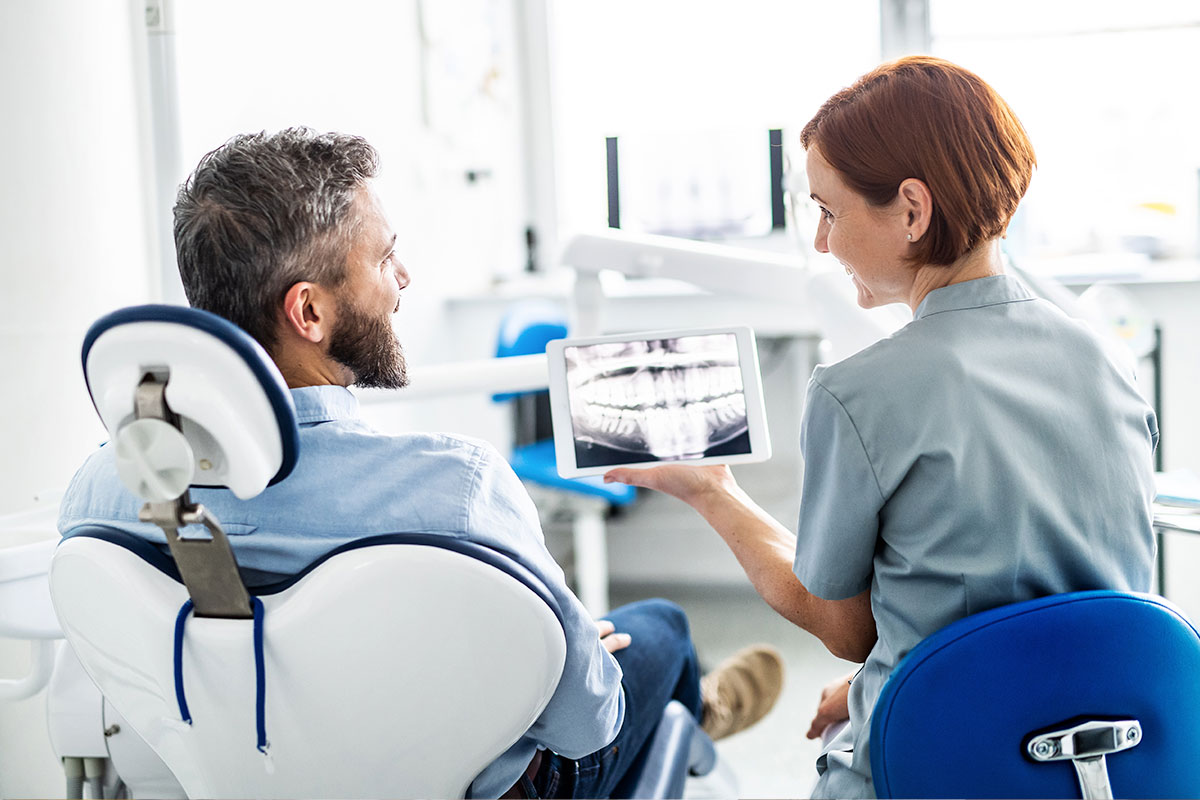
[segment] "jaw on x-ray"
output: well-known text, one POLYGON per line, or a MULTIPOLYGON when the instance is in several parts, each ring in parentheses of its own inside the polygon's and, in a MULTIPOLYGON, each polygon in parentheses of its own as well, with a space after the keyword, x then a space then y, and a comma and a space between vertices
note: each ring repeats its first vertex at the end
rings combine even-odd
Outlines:
POLYGON ((737 340, 734 334, 714 334, 665 339, 603 343, 564 348, 570 409, 579 467, 600 466, 641 461, 669 461, 750 452, 746 403, 738 359, 737 340))

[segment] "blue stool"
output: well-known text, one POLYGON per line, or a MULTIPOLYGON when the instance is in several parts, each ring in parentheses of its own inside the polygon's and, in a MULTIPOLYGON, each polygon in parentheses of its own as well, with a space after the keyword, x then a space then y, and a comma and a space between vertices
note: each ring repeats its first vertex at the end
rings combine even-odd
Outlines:
MULTIPOLYGON (((606 613, 609 608, 605 518, 611 507, 628 505, 636 498, 636 488, 622 484, 605 484, 601 476, 581 478, 563 478, 558 474, 550 421, 548 391, 495 394, 492 399, 497 402, 512 402, 514 409, 514 447, 509 460, 514 471, 527 485, 548 490, 536 493, 543 502, 562 503, 572 518, 576 592, 584 604, 596 617, 606 613)), ((515 305, 501 321, 496 354, 498 358, 544 353, 549 340, 566 338, 567 326, 564 311, 549 303, 531 301, 515 305)))
POLYGON ((970 798, 997 797, 1013 798, 1200 797, 1200 634, 1170 603, 1151 595, 1105 591, 1088 591, 1048 596, 982 612, 953 623, 923 640, 896 667, 878 698, 871 718, 870 757, 877 797, 970 798))

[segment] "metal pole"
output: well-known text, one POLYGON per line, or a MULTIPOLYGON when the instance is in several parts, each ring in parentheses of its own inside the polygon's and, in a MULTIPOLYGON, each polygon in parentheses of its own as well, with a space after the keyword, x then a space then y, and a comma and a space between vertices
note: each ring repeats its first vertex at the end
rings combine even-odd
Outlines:
MULTIPOLYGON (((1154 328, 1154 347, 1150 354, 1153 372, 1153 384, 1154 406, 1159 432, 1159 441, 1155 453, 1155 469, 1161 473, 1164 469, 1164 462, 1162 426, 1163 393, 1162 382, 1162 353, 1163 341, 1161 325, 1156 324, 1154 328)), ((1158 581, 1158 593, 1163 596, 1167 595, 1166 580, 1166 558, 1165 554, 1166 538, 1161 529, 1156 529, 1157 546, 1156 551, 1156 573, 1158 581)))
POLYGON ((930 53, 931 47, 931 33, 928 0, 880 0, 880 33, 881 55, 884 61, 895 59, 905 55, 930 53))
POLYGON ((1154 347, 1150 354, 1153 371, 1153 379, 1154 409, 1160 434, 1159 442, 1155 452, 1156 462, 1156 470, 1164 471, 1163 434, 1163 395, 1162 372, 1163 360, 1162 356, 1163 340, 1161 325, 1156 324, 1154 328, 1154 347))
POLYGON ((525 170, 528 261, 527 271, 542 271, 558 266, 558 199, 553 107, 552 61, 550 34, 551 13, 547 0, 517 0, 514 4, 516 35, 518 46, 525 170))
POLYGON ((182 179, 182 159, 179 129, 178 90, 175 53, 175 25, 174 0, 144 0, 150 89, 150 107, 154 148, 155 206, 159 236, 159 255, 158 264, 161 276, 162 300, 167 303, 187 304, 178 272, 174 244, 172 211, 179 183, 182 179))

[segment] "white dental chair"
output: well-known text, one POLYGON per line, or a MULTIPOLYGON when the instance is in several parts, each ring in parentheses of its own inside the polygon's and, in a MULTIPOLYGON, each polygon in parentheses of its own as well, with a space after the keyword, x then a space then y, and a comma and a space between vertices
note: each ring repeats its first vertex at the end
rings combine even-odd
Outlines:
MULTIPOLYGON (((241 330, 217 316, 182 307, 144 306, 115 312, 95 323, 84 341, 84 371, 96 409, 110 432, 117 470, 130 490, 147 501, 140 517, 163 528, 167 548, 105 525, 76 528, 57 548, 50 570, 51 594, 62 630, 80 662, 121 721, 104 732, 115 771, 125 777, 119 728, 129 726, 137 779, 124 781, 133 796, 165 796, 177 785, 189 797, 463 797, 475 775, 530 728, 554 693, 563 667, 565 644, 557 604, 538 579, 505 554, 449 537, 419 534, 377 536, 334 550, 302 573, 247 590, 219 521, 188 498, 189 486, 225 487, 244 500, 288 476, 298 456, 298 433, 290 395, 267 353, 241 330), (149 774, 146 744, 170 774, 149 774)), ((705 774, 715 766, 715 750, 688 713, 673 703, 647 747, 646 767, 631 797, 680 797, 686 774, 705 774)))
POLYGON ((296 424, 289 394, 262 349, 225 320, 187 308, 145 307, 121 311, 96 323, 85 342, 85 373, 98 411, 111 433, 122 478, 149 501, 142 515, 164 526, 174 559, 151 544, 110 528, 81 529, 59 546, 51 568, 51 592, 63 631, 85 669, 111 704, 162 759, 189 797, 462 797, 474 776, 529 728, 554 693, 566 650, 553 599, 529 572, 501 554, 435 537, 379 537, 331 555, 305 575, 248 595, 218 522, 187 500, 188 485, 226 486, 245 499, 286 476, 296 459, 296 424), (184 521, 204 523, 212 538, 186 540, 175 535, 184 521))
POLYGON ((52 567, 52 587, 67 638, 107 699, 162 758, 189 797, 462 797, 474 775, 525 732, 554 693, 565 649, 561 629, 549 605, 518 578, 473 556, 432 545, 380 544, 339 554, 282 592, 258 597, 263 607, 260 646, 257 620, 189 618, 181 640, 175 633, 179 611, 188 600, 186 589, 124 546, 104 537, 114 532, 99 528, 64 541, 52 567), (487 672, 476 671, 480 651, 489 654, 487 672), (516 654, 544 653, 546 658, 526 660, 516 654))

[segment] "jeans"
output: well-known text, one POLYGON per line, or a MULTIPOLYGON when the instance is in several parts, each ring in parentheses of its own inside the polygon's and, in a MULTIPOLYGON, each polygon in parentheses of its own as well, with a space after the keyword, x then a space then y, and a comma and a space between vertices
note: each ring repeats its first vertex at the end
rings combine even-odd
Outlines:
POLYGON ((614 623, 616 631, 631 634, 631 645, 613 654, 623 670, 622 686, 625 694, 625 712, 622 727, 614 740, 601 750, 575 761, 547 751, 532 784, 537 796, 543 798, 605 798, 628 795, 641 773, 645 757, 645 747, 659 722, 666 704, 673 699, 680 701, 699 720, 701 711, 699 666, 686 615, 677 605, 661 599, 651 599, 630 604, 614 610, 605 617, 614 623))

